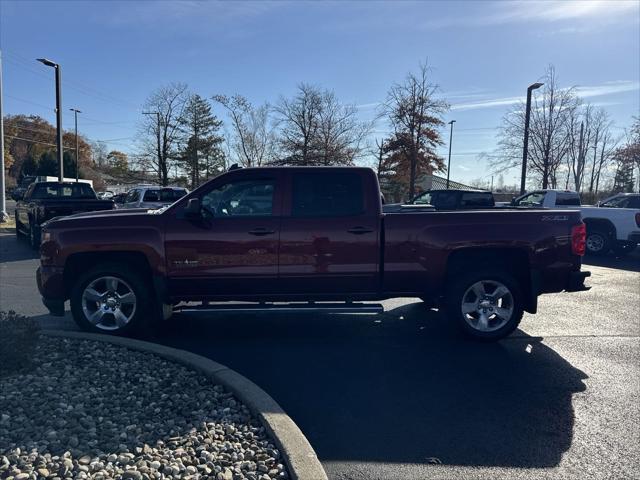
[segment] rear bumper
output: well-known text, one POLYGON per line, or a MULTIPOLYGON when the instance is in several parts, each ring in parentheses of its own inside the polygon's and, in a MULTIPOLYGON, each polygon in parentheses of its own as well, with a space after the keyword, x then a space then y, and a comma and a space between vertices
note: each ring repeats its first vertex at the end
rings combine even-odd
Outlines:
POLYGON ((42 302, 52 315, 57 316, 64 316, 64 310, 65 295, 64 286, 63 269, 58 267, 40 266, 36 272, 36 280, 39 292, 42 296, 42 302))
POLYGON ((584 280, 592 274, 588 271, 576 271, 570 273, 566 288, 564 289, 568 292, 573 292, 589 290, 591 287, 584 286, 584 280))

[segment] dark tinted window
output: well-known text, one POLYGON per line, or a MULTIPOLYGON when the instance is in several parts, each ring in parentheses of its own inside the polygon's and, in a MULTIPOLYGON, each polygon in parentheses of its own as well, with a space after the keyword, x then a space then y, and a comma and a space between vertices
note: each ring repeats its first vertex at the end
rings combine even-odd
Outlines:
POLYGON ((301 217, 344 216, 360 215, 364 210, 363 199, 363 189, 361 177, 355 172, 315 173, 296 173, 293 178, 293 188, 292 215, 301 217))
POLYGON ((580 199, 578 194, 564 193, 558 193, 556 199, 556 206, 580 206, 580 199))
POLYGON ((159 190, 146 190, 144 193, 143 201, 148 202, 156 202, 160 201, 159 190))
POLYGON ((489 192, 467 192, 462 194, 461 201, 461 207, 473 208, 492 207, 494 206, 494 202, 493 195, 489 192))
POLYGON ((92 188, 87 183, 62 184, 62 185, 54 183, 38 183, 35 184, 31 198, 36 199, 45 199, 49 198, 64 199, 95 199, 96 197, 92 188))
POLYGON ((436 209, 441 210, 454 209, 456 208, 458 193, 456 192, 440 191, 442 192, 432 192, 432 198, 431 203, 436 209))
POLYGON ((128 192, 125 199, 125 202, 128 203, 136 202, 138 198, 138 190, 134 189, 128 192))

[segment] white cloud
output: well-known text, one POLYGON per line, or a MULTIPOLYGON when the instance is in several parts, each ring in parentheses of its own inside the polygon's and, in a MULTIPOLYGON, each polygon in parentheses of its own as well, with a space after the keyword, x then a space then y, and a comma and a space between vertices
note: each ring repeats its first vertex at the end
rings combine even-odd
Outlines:
MULTIPOLYGON (((578 96, 584 99, 607 96, 622 93, 636 91, 640 90, 640 82, 634 81, 611 81, 601 85, 576 87, 575 91, 578 96)), ((451 108, 453 110, 471 110, 513 105, 525 100, 525 96, 514 96, 512 97, 506 97, 496 98, 479 101, 472 101, 468 102, 454 103, 451 108)), ((601 105, 614 104, 614 102, 599 102, 601 105)))
POLYGON ((548 22, 581 19, 596 19, 600 23, 606 23, 612 20, 630 18, 637 22, 637 13, 634 17, 630 14, 639 11, 640 4, 634 1, 616 0, 577 0, 573 1, 563 0, 554 0, 550 1, 531 1, 495 2, 487 6, 487 13, 475 16, 467 16, 459 15, 439 18, 425 22, 423 26, 429 28, 444 28, 456 26, 491 26, 510 23, 531 22, 535 21, 548 22))

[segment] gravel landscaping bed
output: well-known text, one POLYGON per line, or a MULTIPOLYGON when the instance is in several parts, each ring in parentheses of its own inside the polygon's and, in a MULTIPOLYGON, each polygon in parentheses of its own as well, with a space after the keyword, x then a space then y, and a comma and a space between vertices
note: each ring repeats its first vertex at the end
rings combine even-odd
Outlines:
POLYGON ((268 480, 289 478, 281 456, 259 421, 234 396, 199 373, 152 355, 105 343, 41 336, 35 350, 30 371, 4 374, 0 364, 0 478, 18 480, 50 478, 146 480, 161 479, 268 480))

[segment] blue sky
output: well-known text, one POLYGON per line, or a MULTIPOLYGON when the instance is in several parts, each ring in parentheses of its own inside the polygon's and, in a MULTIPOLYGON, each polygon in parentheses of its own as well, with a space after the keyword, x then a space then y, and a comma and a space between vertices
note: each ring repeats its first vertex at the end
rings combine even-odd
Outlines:
MULTIPOLYGON (((62 64, 64 127, 73 127, 72 106, 81 110, 80 131, 95 140, 106 140, 110 148, 134 153, 136 128, 144 99, 154 88, 171 81, 183 81, 201 95, 241 93, 256 103, 275 102, 280 95, 291 95, 301 80, 335 90, 341 101, 358 104, 363 119, 371 118, 390 86, 426 60, 433 68, 433 78, 453 107, 445 120, 456 119, 452 161, 452 179, 463 181, 491 175, 477 155, 495 148, 495 130, 506 110, 523 96, 528 85, 540 78, 549 62, 555 65, 561 86, 577 86, 584 99, 607 109, 621 132, 640 111, 640 1, 628 1, 412 2, 328 2, 80 1, 26 1, 0 0, 0 47, 4 56, 5 113, 37 114, 55 122, 52 71, 33 60, 43 56, 62 64)), ((383 121, 377 125, 373 137, 386 133, 383 121)), ((505 176, 506 183, 515 183, 516 171, 505 176)))

